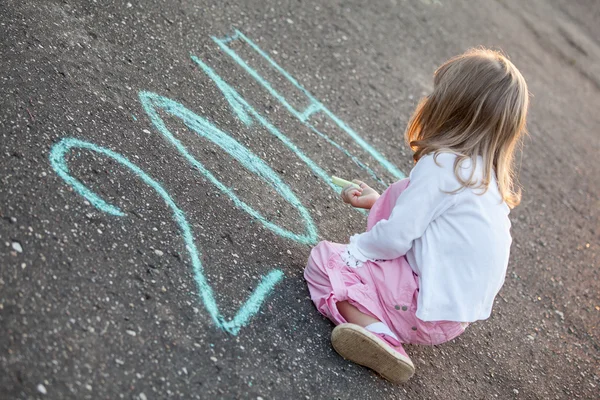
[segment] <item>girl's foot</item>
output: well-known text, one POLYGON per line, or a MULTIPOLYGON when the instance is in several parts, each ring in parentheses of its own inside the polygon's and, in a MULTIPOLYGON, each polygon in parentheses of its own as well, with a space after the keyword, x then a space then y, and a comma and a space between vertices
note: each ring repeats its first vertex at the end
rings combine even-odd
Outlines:
POLYGON ((413 374, 415 369, 412 362, 404 350, 400 342, 387 335, 373 333, 360 326, 355 324, 346 323, 338 325, 333 331, 331 338, 333 347, 340 355, 346 359, 374 370, 387 380, 394 383, 402 383, 408 381, 413 374))

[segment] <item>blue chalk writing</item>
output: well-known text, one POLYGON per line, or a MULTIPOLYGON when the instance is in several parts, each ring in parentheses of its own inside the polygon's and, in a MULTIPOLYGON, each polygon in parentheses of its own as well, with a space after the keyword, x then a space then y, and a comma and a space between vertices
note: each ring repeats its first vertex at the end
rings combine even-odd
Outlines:
MULTIPOLYGON (((186 108, 181 104, 162 96, 150 92, 140 91, 139 98, 145 111, 156 128, 185 158, 192 165, 233 201, 234 204, 258 220, 266 227, 281 236, 305 244, 316 243, 318 237, 315 225, 309 213, 290 189, 264 161, 238 142, 206 120, 186 108), (305 234, 298 234, 285 229, 263 217, 260 213, 239 198, 233 191, 218 180, 205 166, 192 156, 182 144, 171 133, 156 110, 160 109, 169 114, 182 120, 185 125, 200 136, 213 142, 242 164, 246 169, 260 177, 275 190, 289 203, 297 209, 304 223, 306 230, 305 234)), ((243 114, 242 120, 251 123, 244 109, 238 111, 238 116, 243 114)), ((244 101, 240 98, 233 101, 244 101)))
POLYGON ((215 325, 231 334, 236 335, 242 327, 248 323, 251 317, 257 313, 261 305, 271 290, 283 277, 283 272, 275 268, 262 278, 258 286, 232 319, 227 321, 220 312, 215 300, 212 289, 205 277, 199 251, 195 244, 192 230, 184 214, 164 188, 141 169, 119 153, 113 151, 89 142, 72 138, 66 138, 54 145, 50 152, 50 162, 55 172, 78 193, 85 198, 96 208, 111 215, 122 217, 126 214, 119 208, 108 203, 70 174, 65 158, 66 153, 73 149, 82 149, 92 151, 111 158, 130 170, 158 193, 173 212, 173 217, 179 227, 192 263, 193 275, 197 286, 198 294, 215 325))
POLYGON ((357 165, 366 171, 375 179, 381 183, 386 185, 375 173, 374 171, 359 160, 336 142, 320 131, 313 125, 308 120, 310 116, 318 112, 322 112, 327 116, 341 129, 391 173, 394 177, 401 179, 406 176, 395 166, 363 139, 353 130, 306 90, 301 84, 279 65, 253 42, 242 33, 236 29, 234 35, 223 39, 212 37, 213 41, 228 55, 261 85, 293 115, 301 121, 315 133, 324 139, 330 144, 352 159, 357 165), (273 88, 271 84, 252 68, 233 50, 227 44, 235 40, 241 40, 248 44, 251 48, 263 58, 278 72, 291 83, 307 97, 309 101, 309 105, 305 110, 301 112, 297 110, 279 93, 273 88))
MULTIPOLYGON (((228 196, 235 206, 241 209, 260 222, 268 229, 280 236, 304 244, 315 244, 318 238, 317 229, 309 213, 289 187, 264 161, 225 132, 176 101, 149 91, 139 91, 139 99, 144 110, 159 133, 197 170, 222 192, 228 196), (187 148, 176 138, 167 127, 159 112, 180 119, 191 131, 215 144, 236 160, 246 169, 260 178, 287 202, 296 209, 303 223, 303 232, 299 233, 286 229, 271 221, 237 196, 234 191, 216 178, 204 165, 188 152, 187 148)), ((55 172, 78 193, 85 198, 96 208, 110 215, 121 217, 126 215, 119 207, 108 203, 70 174, 65 158, 66 154, 73 149, 89 150, 106 156, 126 167, 160 195, 173 212, 173 217, 179 227, 192 263, 193 274, 199 297, 216 326, 234 335, 255 315, 266 298, 283 276, 283 272, 275 268, 262 278, 253 292, 231 320, 226 320, 219 310, 211 287, 205 277, 199 251, 195 244, 191 228, 182 210, 178 208, 171 196, 160 184, 121 154, 89 142, 73 138, 65 138, 51 148, 50 161, 55 172)), ((394 177, 403 178, 404 174, 400 171, 329 110, 256 45, 240 32, 236 30, 232 37, 221 39, 212 37, 219 47, 259 83, 294 116, 328 143, 345 154, 380 183, 385 184, 373 170, 328 136, 318 130, 308 119, 316 113, 323 113, 382 165, 394 177), (259 74, 253 69, 226 44, 236 40, 243 40, 281 75, 290 82, 308 98, 310 104, 302 111, 298 111, 259 74)), ((250 127, 256 121, 286 146, 321 179, 337 192, 341 190, 331 182, 329 175, 268 120, 255 110, 245 99, 206 64, 192 54, 192 59, 220 90, 238 119, 250 127)), ((138 121, 137 117, 132 114, 133 121, 138 121)))
POLYGON ((207 65, 192 54, 191 58, 213 81, 221 91, 235 113, 237 117, 247 125, 251 125, 253 117, 266 128, 268 132, 275 136, 299 157, 313 172, 327 183, 334 191, 339 191, 339 188, 332 184, 328 173, 320 167, 300 150, 291 140, 260 114, 248 103, 229 85, 207 65))

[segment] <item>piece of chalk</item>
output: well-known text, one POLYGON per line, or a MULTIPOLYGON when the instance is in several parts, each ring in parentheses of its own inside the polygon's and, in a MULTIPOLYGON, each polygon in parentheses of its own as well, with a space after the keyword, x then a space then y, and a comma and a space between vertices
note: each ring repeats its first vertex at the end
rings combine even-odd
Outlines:
POLYGON ((339 178, 335 176, 332 176, 331 179, 333 184, 334 184, 340 187, 352 186, 358 189, 360 189, 360 187, 358 184, 339 178))

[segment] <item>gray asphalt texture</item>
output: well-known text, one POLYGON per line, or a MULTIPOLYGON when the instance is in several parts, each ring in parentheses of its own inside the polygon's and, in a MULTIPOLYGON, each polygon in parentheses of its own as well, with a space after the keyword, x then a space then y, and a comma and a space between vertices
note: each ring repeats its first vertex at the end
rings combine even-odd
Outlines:
MULTIPOLYGON (((596 398, 600 392, 600 296, 598 251, 600 243, 600 5, 595 1, 357 1, 140 1, 2 0, 0 12, 0 399, 151 399, 182 398, 267 399, 524 398, 529 399, 596 398), (189 57, 191 53, 205 62, 327 172, 350 179, 359 177, 384 190, 343 154, 313 134, 215 45, 210 36, 230 36, 238 28, 331 110, 406 174, 412 166, 410 153, 401 135, 418 100, 431 89, 433 69, 449 57, 479 44, 503 49, 523 72, 533 93, 528 136, 519 160, 524 202, 511 213, 514 240, 507 280, 489 320, 474 324, 454 342, 434 347, 406 346, 418 370, 409 384, 391 386, 371 372, 341 359, 329 345, 332 325, 315 311, 301 275, 311 247, 280 237, 243 212, 187 162, 152 125, 141 106, 137 93, 143 89, 171 98, 218 126, 267 162, 289 186, 312 215, 321 238, 341 242, 365 227, 365 216, 352 211, 286 147, 257 124, 249 128, 236 118, 220 90, 189 57), (122 219, 102 213, 69 187, 50 167, 49 150, 64 137, 80 138, 121 153, 164 186, 190 221, 207 276, 223 314, 231 317, 269 270, 279 267, 285 275, 250 323, 235 336, 217 329, 198 297, 187 250, 171 212, 155 191, 114 161, 89 151, 71 151, 66 158, 73 175, 126 214, 122 219)), ((191 133, 177 118, 165 117, 166 124, 199 160, 242 199, 281 226, 300 234, 304 228, 297 211, 214 144, 191 133)), ((392 177, 360 147, 314 115, 330 135, 389 182, 392 177)), ((281 85, 278 90, 301 108, 304 98, 271 69, 257 63, 260 73, 281 85)))

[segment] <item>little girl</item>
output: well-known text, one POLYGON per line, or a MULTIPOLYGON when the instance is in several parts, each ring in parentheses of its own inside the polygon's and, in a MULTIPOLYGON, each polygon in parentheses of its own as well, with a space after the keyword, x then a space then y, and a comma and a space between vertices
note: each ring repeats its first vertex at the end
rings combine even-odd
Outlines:
POLYGON ((381 195, 359 180, 360 189, 349 186, 342 190, 342 200, 356 207, 370 209, 366 232, 352 236, 348 245, 322 241, 312 251, 304 274, 313 301, 319 311, 337 325, 331 337, 333 348, 345 358, 374 370, 391 382, 406 382, 414 374, 414 365, 402 347, 402 343, 435 345, 451 340, 461 334, 469 323, 489 318, 494 299, 504 282, 511 244, 509 210, 520 203, 520 191, 513 180, 514 150, 524 130, 528 104, 528 91, 524 78, 513 64, 499 52, 478 48, 449 60, 435 71, 433 92, 420 102, 405 133, 416 163, 408 178, 393 184, 381 195))

